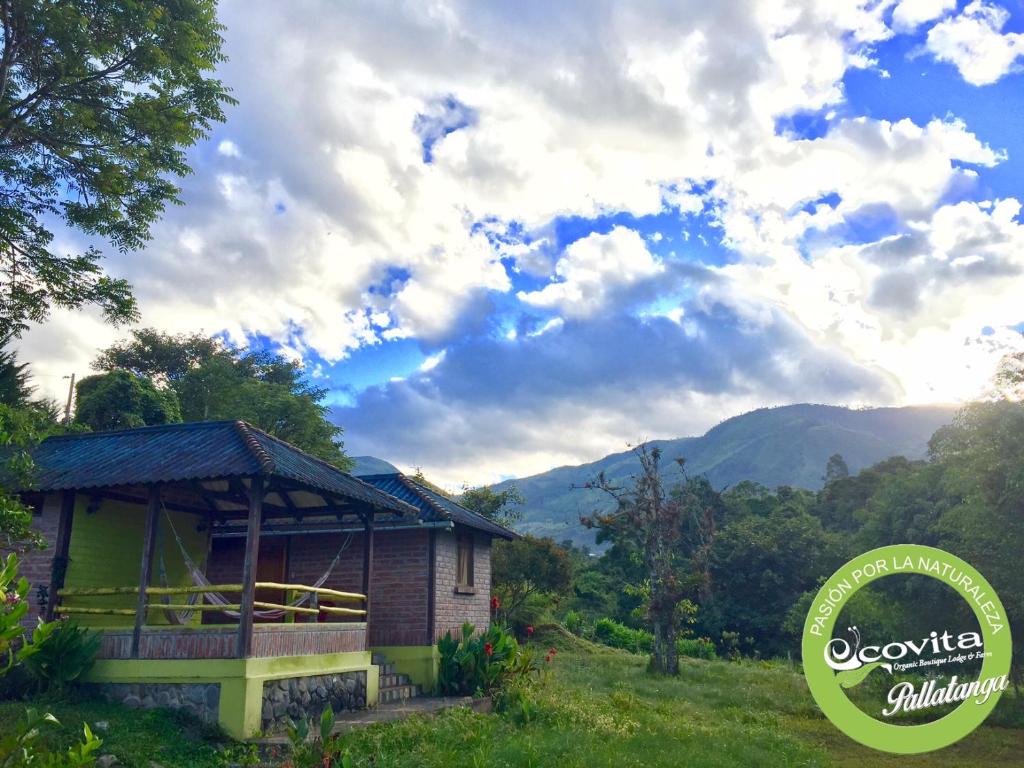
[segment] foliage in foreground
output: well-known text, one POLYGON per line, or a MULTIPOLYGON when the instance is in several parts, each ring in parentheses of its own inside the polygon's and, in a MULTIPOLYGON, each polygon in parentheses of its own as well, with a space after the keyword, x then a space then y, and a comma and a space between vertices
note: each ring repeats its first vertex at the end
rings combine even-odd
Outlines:
MULTIPOLYGON (((102 742, 94 736, 87 724, 83 726, 83 740, 65 749, 52 749, 39 738, 44 727, 60 724, 56 717, 48 712, 41 714, 34 708, 28 708, 10 733, 0 733, 0 768, 20 768, 24 766, 40 766, 46 768, 85 768, 95 764, 94 754, 102 742)), ((27 580, 18 576, 18 557, 11 552, 0 572, 0 656, 6 656, 6 661, 0 668, 0 679, 19 665, 36 659, 53 639, 56 629, 55 624, 40 622, 32 634, 31 641, 26 640, 21 622, 29 608, 26 598, 29 587, 27 580)))
POLYGON ((532 649, 519 644, 513 635, 497 624, 493 624, 483 633, 475 634, 475 627, 467 622, 462 628, 461 636, 456 640, 449 631, 438 641, 439 663, 437 688, 441 695, 492 695, 504 687, 514 686, 540 672, 532 649))

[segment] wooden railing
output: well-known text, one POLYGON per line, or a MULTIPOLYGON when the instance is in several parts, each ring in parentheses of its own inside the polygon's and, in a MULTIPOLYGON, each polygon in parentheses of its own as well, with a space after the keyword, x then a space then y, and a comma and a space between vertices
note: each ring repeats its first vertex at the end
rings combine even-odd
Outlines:
MULTIPOLYGON (((362 594, 306 585, 274 582, 257 582, 254 588, 280 590, 293 593, 308 594, 310 607, 259 601, 253 603, 255 609, 281 611, 287 614, 300 615, 366 616, 367 610, 361 609, 319 605, 319 597, 328 597, 339 601, 366 602, 366 596, 362 594)), ((139 594, 140 587, 111 586, 88 588, 63 588, 56 593, 62 602, 55 608, 55 614, 74 615, 99 615, 136 616, 137 608, 124 608, 112 606, 87 606, 65 605, 63 601, 67 598, 130 596, 139 594)), ((244 587, 240 584, 218 584, 206 586, 165 587, 146 587, 146 597, 169 597, 194 594, 221 593, 243 593, 244 587)), ((179 603, 147 602, 145 607, 152 610, 237 612, 241 610, 241 603, 221 605, 199 602, 195 604, 179 603)))

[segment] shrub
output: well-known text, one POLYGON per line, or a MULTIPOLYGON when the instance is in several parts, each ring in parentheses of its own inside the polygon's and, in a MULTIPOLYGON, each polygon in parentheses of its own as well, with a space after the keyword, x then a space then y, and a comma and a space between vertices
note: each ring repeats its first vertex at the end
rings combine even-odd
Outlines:
POLYGON ((680 656, 710 660, 714 660, 718 658, 714 642, 708 638, 704 637, 702 638, 686 638, 678 639, 676 643, 678 652, 680 656))
POLYGON ((285 768, 351 768, 353 762, 348 752, 342 750, 340 736, 332 735, 336 719, 332 707, 328 706, 320 716, 318 727, 310 739, 312 720, 304 720, 297 723, 292 722, 287 730, 291 748, 290 758, 285 764, 285 768))
MULTIPOLYGON (((6 677, 12 669, 19 669, 20 664, 35 659, 57 631, 55 623, 40 622, 32 634, 32 642, 24 642, 24 630, 20 623, 29 608, 26 599, 29 588, 28 580, 18 576, 18 559, 11 553, 0 570, 0 678, 6 677)), ((35 765, 51 768, 88 768, 96 763, 94 754, 103 743, 93 735, 87 724, 83 726, 83 740, 62 752, 53 752, 46 746, 36 742, 44 726, 60 724, 51 713, 39 714, 37 710, 29 708, 13 733, 0 739, 0 768, 35 765)))
POLYGON ((57 622, 57 627, 46 639, 39 643, 37 651, 26 660, 26 665, 43 689, 53 692, 60 693, 76 682, 93 666, 101 641, 100 633, 84 629, 69 621, 57 622))
POLYGON ((630 651, 634 653, 650 653, 653 643, 653 634, 641 629, 633 629, 609 618, 603 618, 596 621, 593 629, 595 638, 605 645, 630 651))
POLYGON ((32 634, 31 642, 24 642, 24 628, 21 623, 29 608, 27 597, 29 590, 29 585, 26 579, 18 576, 18 560, 16 554, 10 553, 0 569, 0 675, 3 675, 19 663, 34 655, 54 629, 54 625, 40 622, 32 634))
POLYGON ((570 610, 564 615, 563 624, 567 630, 573 634, 581 637, 584 636, 586 628, 586 620, 582 613, 574 610, 570 610))
POLYGON ((492 625, 485 633, 474 635, 475 627, 468 623, 462 626, 461 639, 455 640, 449 631, 438 642, 439 657, 438 692, 443 695, 469 695, 494 694, 502 687, 521 682, 538 670, 533 653, 530 649, 520 645, 512 634, 498 625, 492 625))

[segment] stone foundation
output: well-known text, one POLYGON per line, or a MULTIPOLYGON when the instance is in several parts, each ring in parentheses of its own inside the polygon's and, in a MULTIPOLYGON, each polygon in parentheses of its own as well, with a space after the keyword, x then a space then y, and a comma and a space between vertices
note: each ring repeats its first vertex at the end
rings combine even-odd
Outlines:
POLYGON ((219 715, 220 691, 220 683, 103 683, 90 686, 101 696, 107 700, 120 703, 130 708, 165 708, 184 711, 207 723, 217 723, 219 715))
POLYGON ((268 680, 263 684, 262 705, 262 731, 268 733, 284 730, 290 720, 296 722, 306 719, 318 719, 329 704, 335 712, 366 708, 367 684, 367 671, 355 671, 336 674, 268 680))

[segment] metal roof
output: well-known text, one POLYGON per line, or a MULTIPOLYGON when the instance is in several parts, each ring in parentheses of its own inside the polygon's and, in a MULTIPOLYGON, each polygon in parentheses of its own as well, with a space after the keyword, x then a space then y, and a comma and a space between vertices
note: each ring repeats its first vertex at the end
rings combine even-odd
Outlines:
POLYGON ((520 538, 519 534, 478 513, 465 508, 449 498, 432 490, 401 473, 362 475, 361 479, 392 496, 415 506, 420 510, 420 518, 424 523, 448 521, 474 528, 510 540, 520 538))
POLYGON ((395 498, 319 459, 242 421, 208 421, 154 426, 123 430, 54 436, 42 441, 33 453, 36 470, 29 490, 40 491, 73 490, 261 475, 284 478, 312 489, 360 501, 373 506, 406 515, 419 514, 419 507, 395 498))

